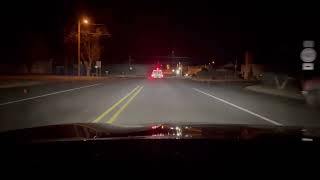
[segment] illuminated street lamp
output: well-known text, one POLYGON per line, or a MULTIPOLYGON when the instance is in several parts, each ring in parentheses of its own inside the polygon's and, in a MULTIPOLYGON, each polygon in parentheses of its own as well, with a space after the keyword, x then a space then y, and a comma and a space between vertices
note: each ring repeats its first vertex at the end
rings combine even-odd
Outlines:
POLYGON ((83 19, 83 23, 86 24, 90 23, 89 22, 88 19, 83 19))
MULTIPOLYGON (((79 19, 78 22, 78 75, 79 77, 81 73, 80 72, 80 66, 81 62, 80 64, 81 60, 80 62, 81 49, 80 44, 81 46, 81 24, 83 24, 93 26, 105 26, 105 24, 96 24, 90 23, 88 19, 86 18, 82 18, 84 19, 79 19)), ((111 36, 112 35, 108 33, 106 33, 104 34, 103 35, 111 36)))
MULTIPOLYGON (((80 37, 81 31, 81 21, 79 18, 78 25, 78 76, 80 76, 80 61, 81 63, 80 58, 81 51, 80 48, 81 50, 80 46, 81 42, 79 41, 81 41, 80 37)), ((89 23, 88 19, 83 19, 82 22, 83 24, 87 24, 89 23)))

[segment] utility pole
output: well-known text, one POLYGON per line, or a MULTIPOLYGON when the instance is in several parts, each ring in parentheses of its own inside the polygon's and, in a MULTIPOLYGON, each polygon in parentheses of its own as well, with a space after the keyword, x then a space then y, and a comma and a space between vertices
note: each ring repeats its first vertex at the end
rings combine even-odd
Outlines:
MULTIPOLYGON (((105 24, 97 24, 89 23, 89 20, 85 18, 84 19, 83 18, 81 22, 81 19, 78 19, 78 41, 77 56, 78 66, 77 64, 78 68, 77 69, 78 73, 77 73, 79 77, 81 74, 81 24, 95 26, 105 26, 105 24)), ((107 33, 101 35, 105 36, 111 36, 111 34, 107 33)), ((96 34, 94 33, 86 33, 89 34, 96 34)))

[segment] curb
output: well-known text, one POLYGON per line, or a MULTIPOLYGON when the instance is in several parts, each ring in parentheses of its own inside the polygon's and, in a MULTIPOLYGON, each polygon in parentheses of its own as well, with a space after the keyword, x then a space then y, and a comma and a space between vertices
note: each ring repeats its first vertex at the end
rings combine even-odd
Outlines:
POLYGON ((256 85, 252 85, 254 86, 248 86, 244 88, 244 89, 255 92, 260 93, 272 95, 277 96, 288 98, 299 100, 304 100, 304 98, 302 94, 294 93, 289 93, 285 91, 275 89, 271 89, 263 88, 262 86, 256 85))
POLYGON ((257 81, 244 80, 240 79, 239 80, 229 79, 215 79, 217 80, 209 79, 191 79, 193 78, 189 79, 189 80, 197 82, 231 82, 238 83, 236 82, 243 83, 256 83, 257 81))
POLYGON ((29 82, 22 82, 18 83, 20 82, 6 84, 2 85, 0 85, 0 89, 10 88, 23 87, 27 87, 43 84, 47 83, 45 82, 35 81, 31 81, 29 82))

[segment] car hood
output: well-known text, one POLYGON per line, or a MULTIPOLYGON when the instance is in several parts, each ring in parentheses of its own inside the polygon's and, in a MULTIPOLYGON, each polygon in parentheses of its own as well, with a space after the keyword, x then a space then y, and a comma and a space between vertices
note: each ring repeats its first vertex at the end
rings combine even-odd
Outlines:
POLYGON ((129 127, 115 126, 106 124, 90 123, 74 123, 72 124, 52 125, 11 131, 0 133, 0 141, 13 143, 30 142, 57 141, 86 140, 126 139, 129 138, 133 139, 137 138, 158 139, 166 139, 170 138, 175 139, 199 139, 203 138, 208 139, 231 140, 294 140, 315 141, 320 137, 319 128, 315 129, 295 127, 265 126, 233 125, 188 124, 161 124, 149 126, 141 126, 129 127))

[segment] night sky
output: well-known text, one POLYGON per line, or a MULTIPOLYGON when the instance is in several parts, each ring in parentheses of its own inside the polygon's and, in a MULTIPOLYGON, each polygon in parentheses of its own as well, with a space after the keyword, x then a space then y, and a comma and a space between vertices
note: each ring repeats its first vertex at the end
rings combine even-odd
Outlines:
POLYGON ((232 2, 216 3, 205 1, 193 1, 193 3, 187 3, 183 1, 92 1, 63 1, 59 0, 51 1, 29 1, 23 2, 13 0, 2 4, 1 9, 1 61, 8 63, 17 63, 38 59, 43 60, 53 58, 59 61, 63 62, 65 50, 64 37, 64 32, 76 27, 77 18, 85 14, 92 22, 106 24, 112 36, 104 41, 105 49, 103 56, 103 63, 121 63, 125 61, 128 55, 135 57, 136 63, 152 63, 152 58, 138 58, 141 57, 166 56, 174 49, 176 56, 185 56, 192 57, 192 63, 196 64, 207 63, 211 56, 220 64, 236 59, 243 60, 245 50, 253 51, 255 63, 279 63, 296 65, 299 61, 299 53, 302 48, 302 40, 309 39, 318 41, 320 33, 318 26, 320 14, 314 4, 308 3, 287 4, 273 3, 236 3, 232 2))

